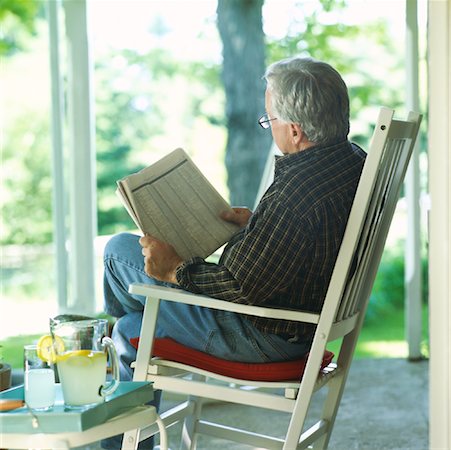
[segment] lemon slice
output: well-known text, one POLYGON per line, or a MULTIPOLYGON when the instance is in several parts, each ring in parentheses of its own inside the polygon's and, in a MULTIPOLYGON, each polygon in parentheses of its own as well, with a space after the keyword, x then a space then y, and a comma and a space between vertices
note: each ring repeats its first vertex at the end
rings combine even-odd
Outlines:
POLYGON ((56 362, 56 354, 64 352, 64 341, 59 337, 55 335, 53 340, 51 335, 44 335, 38 340, 37 345, 37 354, 40 359, 47 362, 52 363, 56 362))
POLYGON ((103 359, 106 365, 106 356, 107 356, 105 352, 99 352, 91 350, 85 349, 87 350, 77 350, 65 352, 64 354, 60 354, 56 355, 56 361, 58 364, 66 361, 68 364, 81 366, 86 365, 90 365, 97 362, 99 359, 103 359))

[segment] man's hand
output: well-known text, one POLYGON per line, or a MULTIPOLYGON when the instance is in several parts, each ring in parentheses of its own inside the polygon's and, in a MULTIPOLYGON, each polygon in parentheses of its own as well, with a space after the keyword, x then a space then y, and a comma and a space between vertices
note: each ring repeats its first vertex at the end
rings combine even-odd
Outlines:
POLYGON ((177 284, 176 273, 177 268, 183 261, 171 245, 163 242, 150 235, 146 235, 140 238, 139 242, 142 247, 142 253, 144 257, 145 270, 146 274, 158 280, 177 284))
POLYGON ((231 209, 234 211, 232 212, 229 211, 221 213, 220 217, 224 220, 235 224, 241 227, 245 227, 249 220, 252 215, 252 211, 245 207, 235 207, 231 209))

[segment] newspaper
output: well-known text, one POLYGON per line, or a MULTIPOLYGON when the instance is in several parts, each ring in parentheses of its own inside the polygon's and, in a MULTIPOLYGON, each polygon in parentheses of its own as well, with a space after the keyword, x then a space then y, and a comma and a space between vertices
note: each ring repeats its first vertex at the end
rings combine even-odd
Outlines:
POLYGON ((205 258, 211 254, 229 240, 232 235, 240 228, 236 225, 226 222, 219 217, 220 213, 232 209, 205 177, 183 149, 179 148, 172 152, 148 167, 117 182, 117 193, 135 223, 143 234, 149 234, 173 246, 181 258, 185 260, 195 256, 205 258))

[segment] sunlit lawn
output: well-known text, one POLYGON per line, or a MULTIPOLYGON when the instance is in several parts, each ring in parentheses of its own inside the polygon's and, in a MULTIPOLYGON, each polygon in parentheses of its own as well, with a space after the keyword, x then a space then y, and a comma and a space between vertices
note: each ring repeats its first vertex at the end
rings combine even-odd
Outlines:
MULTIPOLYGON (((408 356, 408 346, 405 340, 404 312, 401 308, 390 312, 384 312, 380 318, 374 318, 371 323, 365 323, 360 334, 355 354, 355 358, 361 359, 366 358, 404 358, 408 356)), ((422 330, 422 352, 424 356, 428 356, 428 326, 427 307, 423 307, 422 330)), ((339 348, 340 342, 334 342, 327 345, 330 350, 337 353, 339 348)))

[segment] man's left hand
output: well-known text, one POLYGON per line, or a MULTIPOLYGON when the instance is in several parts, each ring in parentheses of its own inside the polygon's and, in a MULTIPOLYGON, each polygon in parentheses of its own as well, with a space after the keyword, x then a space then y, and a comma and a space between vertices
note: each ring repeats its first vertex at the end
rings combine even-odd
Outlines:
POLYGON ((176 273, 177 267, 184 262, 183 261, 171 245, 161 241, 154 237, 149 235, 146 235, 140 238, 139 242, 142 247, 142 252, 144 259, 145 270, 146 274, 157 280, 177 284, 176 273))

